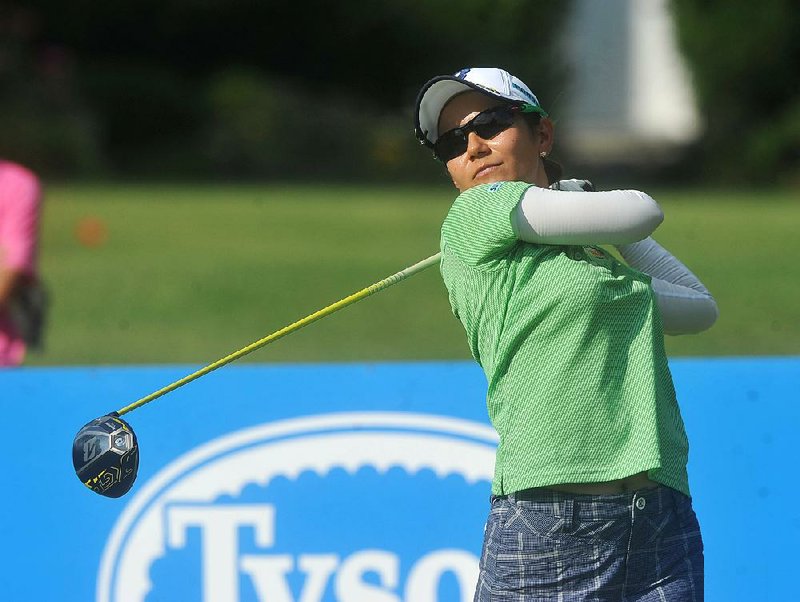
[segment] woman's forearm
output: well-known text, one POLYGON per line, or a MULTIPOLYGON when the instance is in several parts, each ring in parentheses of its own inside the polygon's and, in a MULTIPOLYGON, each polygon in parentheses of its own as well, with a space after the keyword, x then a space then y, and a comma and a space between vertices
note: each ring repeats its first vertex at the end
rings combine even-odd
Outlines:
POLYGON ((714 324, 718 316, 717 303, 702 282, 682 263, 654 240, 649 237, 639 242, 616 246, 620 253, 629 265, 651 276, 653 289, 658 301, 665 334, 684 334, 700 332, 709 328, 714 324))

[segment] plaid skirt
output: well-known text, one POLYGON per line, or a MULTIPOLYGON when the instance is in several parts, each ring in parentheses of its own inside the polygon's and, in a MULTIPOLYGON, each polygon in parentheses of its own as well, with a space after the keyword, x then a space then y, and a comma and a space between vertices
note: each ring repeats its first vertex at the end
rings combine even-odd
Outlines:
POLYGON ((480 574, 474 600, 478 602, 532 601, 663 602, 699 602, 703 601, 704 557, 700 529, 689 497, 668 487, 660 486, 635 492, 611 495, 577 495, 542 489, 530 490, 514 495, 492 497, 480 564, 480 574))

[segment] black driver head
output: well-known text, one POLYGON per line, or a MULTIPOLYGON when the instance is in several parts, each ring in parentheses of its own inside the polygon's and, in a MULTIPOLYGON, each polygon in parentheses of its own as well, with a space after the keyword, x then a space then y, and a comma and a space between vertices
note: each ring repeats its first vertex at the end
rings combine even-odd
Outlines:
POLYGON ((90 489, 103 496, 117 498, 128 492, 136 479, 139 461, 138 446, 136 436, 129 424, 113 413, 95 419, 82 427, 74 438, 72 451, 74 468, 79 479, 90 489))

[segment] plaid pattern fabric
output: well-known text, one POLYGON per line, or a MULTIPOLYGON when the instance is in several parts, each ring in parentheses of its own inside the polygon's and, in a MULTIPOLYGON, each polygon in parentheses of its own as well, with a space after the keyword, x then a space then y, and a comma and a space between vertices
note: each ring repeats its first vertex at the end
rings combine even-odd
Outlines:
POLYGON ((570 602, 702 602, 704 571, 703 546, 699 526, 689 497, 668 487, 660 487, 615 495, 577 495, 542 489, 503 496, 493 496, 486 529, 475 602, 547 601, 570 602))

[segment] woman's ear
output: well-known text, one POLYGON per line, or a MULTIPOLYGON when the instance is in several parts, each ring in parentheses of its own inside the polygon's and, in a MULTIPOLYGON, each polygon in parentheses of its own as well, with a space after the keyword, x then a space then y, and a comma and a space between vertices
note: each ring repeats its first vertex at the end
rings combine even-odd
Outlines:
POLYGON ((538 131, 540 151, 549 154, 552 149, 554 142, 554 125, 552 121, 549 117, 543 117, 540 121, 538 131))

